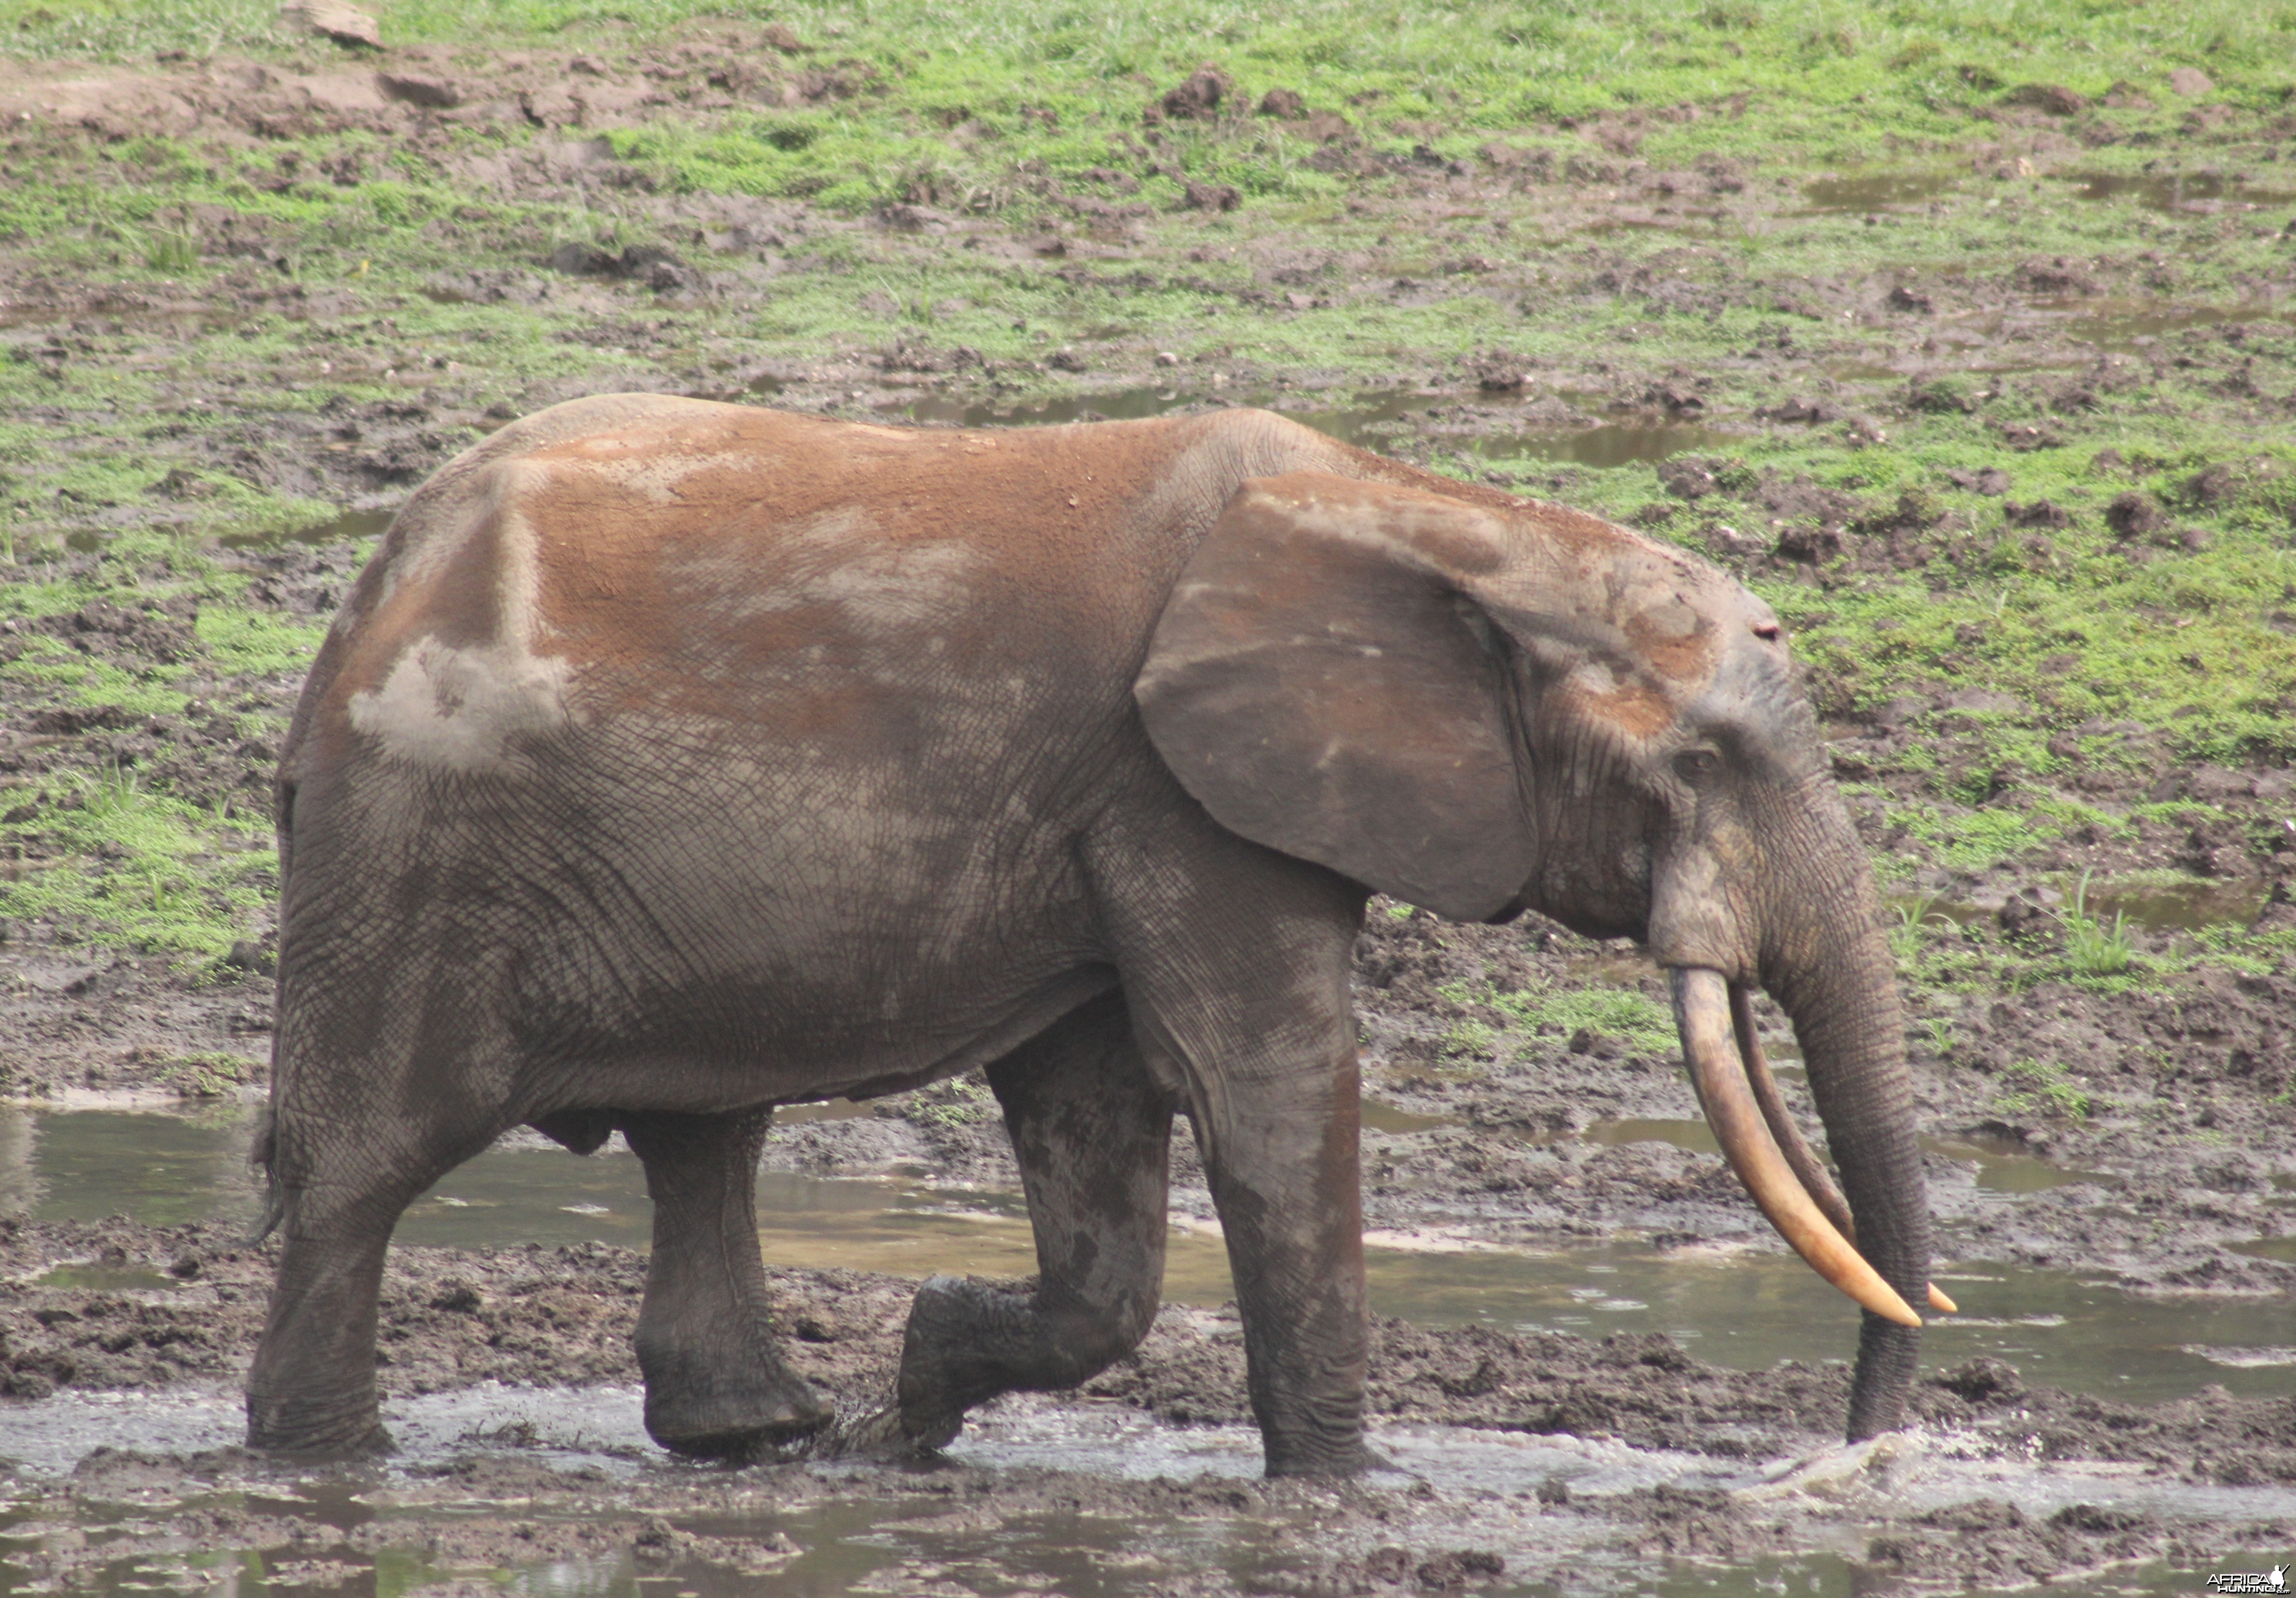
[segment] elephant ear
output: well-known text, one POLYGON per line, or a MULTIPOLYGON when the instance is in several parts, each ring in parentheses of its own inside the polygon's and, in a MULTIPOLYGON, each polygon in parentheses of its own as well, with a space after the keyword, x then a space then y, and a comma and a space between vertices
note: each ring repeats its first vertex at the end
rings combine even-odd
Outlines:
POLYGON ((1472 597, 1473 578, 1506 562, 1511 529, 1491 511, 1430 493, 1311 472, 1246 481, 1182 572, 1160 617, 1135 691, 1151 741, 1185 789, 1229 831, 1456 920, 1486 920, 1512 906, 1532 872, 1534 842, 1512 713, 1511 676, 1497 634, 1472 597))

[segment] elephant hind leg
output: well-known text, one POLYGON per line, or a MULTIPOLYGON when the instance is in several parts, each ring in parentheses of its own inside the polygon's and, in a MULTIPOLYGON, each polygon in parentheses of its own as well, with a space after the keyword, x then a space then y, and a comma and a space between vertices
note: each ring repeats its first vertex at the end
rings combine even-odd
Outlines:
POLYGON ((332 1233, 286 1233, 266 1323, 250 1373, 246 1397, 248 1445, 254 1449, 313 1459, 343 1458, 389 1451, 390 1440, 380 1420, 374 1356, 380 1286, 390 1234, 398 1212, 394 1208, 387 1219, 332 1233))
POLYGON ((249 1446, 304 1458, 340 1458, 386 1451, 391 1445, 381 1422, 375 1365, 380 1289, 390 1236, 406 1205, 453 1167, 487 1145, 496 1127, 456 1123, 445 1112, 430 1126, 410 1126, 404 1115, 391 1120, 370 1104, 365 1115, 312 1117, 292 1103, 277 1108, 257 1148, 273 1182, 271 1215, 283 1241, 264 1332, 250 1367, 246 1394, 249 1446))
POLYGON ((832 1407, 809 1383, 787 1367, 771 1328, 755 1215, 755 1172, 772 1110, 759 1109, 734 1114, 615 1113, 614 1119, 644 1164, 653 1208, 652 1244, 645 1292, 635 1341, 646 1392, 644 1419, 650 1435, 672 1452, 700 1457, 737 1457, 806 1436, 831 1420, 832 1407))
POLYGON ((1033 1291, 1013 1292, 950 1276, 935 1276, 920 1286, 908 1321, 898 1390, 900 1430, 918 1447, 939 1447, 957 1435, 965 1409, 1001 1392, 1072 1388, 1138 1346, 1158 1313, 1164 1269, 1168 1154, 1174 1101, 1152 1083, 1138 1053, 1122 997, 1111 993, 1079 1007, 1040 1036, 988 1068, 1021 1170, 1038 1258, 1040 1276, 1033 1291))

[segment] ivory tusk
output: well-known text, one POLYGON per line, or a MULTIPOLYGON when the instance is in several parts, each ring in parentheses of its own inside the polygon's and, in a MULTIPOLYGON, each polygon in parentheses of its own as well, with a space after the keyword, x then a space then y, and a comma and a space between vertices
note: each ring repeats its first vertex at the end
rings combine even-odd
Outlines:
MULTIPOLYGON (((1745 1074, 1760 1112, 1790 1168, 1825 1218, 1854 1246, 1856 1238, 1855 1223, 1846 1201, 1787 1109, 1759 1042, 1747 987, 1734 982, 1728 984, 1732 1025, 1745 1074)), ((1928 1307, 1944 1314, 1957 1313, 1957 1306, 1932 1283, 1928 1285, 1928 1307)))
POLYGON ((1685 1057, 1702 1107, 1730 1164, 1769 1222, 1816 1272, 1871 1312, 1905 1326, 1920 1327, 1921 1319, 1822 1211, 1784 1157, 1750 1091, 1748 1074, 1731 1058, 1736 1052, 1726 1040, 1729 1010, 1726 980, 1718 972, 1702 968, 1676 968, 1669 971, 1673 1002, 1685 1057))

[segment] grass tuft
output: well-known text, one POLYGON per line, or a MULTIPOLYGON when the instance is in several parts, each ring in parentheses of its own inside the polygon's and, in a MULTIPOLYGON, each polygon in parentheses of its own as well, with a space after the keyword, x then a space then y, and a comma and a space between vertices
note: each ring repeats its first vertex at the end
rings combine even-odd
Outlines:
POLYGON ((1924 895, 1898 904, 1894 910, 1898 922, 1888 930, 1891 947, 1901 965, 1910 965, 1919 959, 1932 926, 1947 920, 1939 910, 1937 897, 1924 895))
POLYGON ((2085 873, 2070 902, 2060 914, 2066 935, 2066 961, 2076 971, 2089 977, 2111 977, 2126 973, 2135 964, 2136 956, 2126 930, 2125 914, 2117 909, 2109 926, 2087 911, 2086 900, 2090 878, 2085 873))
POLYGON ((2028 1060, 2019 1061, 2004 1070, 2005 1080, 2017 1086, 1996 1099, 1995 1109, 2009 1115, 2053 1114, 2078 1121, 2087 1119, 2098 1106, 2093 1097, 2071 1081, 2067 1069, 2061 1063, 2028 1060))

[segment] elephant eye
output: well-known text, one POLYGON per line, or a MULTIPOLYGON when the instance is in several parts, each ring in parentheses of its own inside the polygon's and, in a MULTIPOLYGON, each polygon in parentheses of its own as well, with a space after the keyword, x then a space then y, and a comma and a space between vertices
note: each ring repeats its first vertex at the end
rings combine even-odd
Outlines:
POLYGON ((1719 768, 1719 758, 1712 750, 1699 749, 1682 751, 1674 757, 1672 764, 1677 775, 1686 783, 1698 784, 1711 777, 1719 768))

